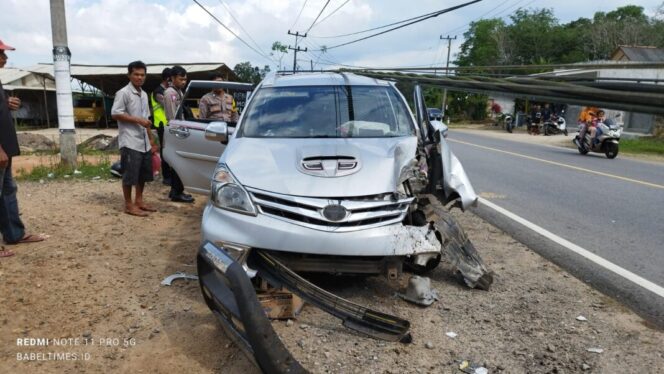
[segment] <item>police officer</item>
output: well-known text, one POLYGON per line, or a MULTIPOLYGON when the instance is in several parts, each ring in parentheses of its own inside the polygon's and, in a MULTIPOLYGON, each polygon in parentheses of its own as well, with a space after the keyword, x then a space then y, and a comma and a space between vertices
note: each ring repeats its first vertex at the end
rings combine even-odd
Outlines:
POLYGON ((165 160, 163 155, 164 133, 164 128, 168 121, 164 109, 164 92, 170 85, 171 69, 167 67, 161 72, 162 81, 160 85, 154 90, 150 96, 150 101, 152 112, 153 126, 157 131, 159 142, 159 148, 161 159, 161 167, 163 180, 162 183, 166 185, 171 185, 171 168, 165 160))
MULTIPOLYGON (((182 67, 177 65, 171 68, 171 79, 172 85, 164 91, 164 110, 168 122, 176 118, 177 110, 183 99, 183 89, 185 88, 187 81, 187 71, 182 67)), ((194 199, 191 195, 184 193, 184 187, 182 182, 176 171, 172 168, 171 173, 171 188, 169 196, 172 201, 178 202, 193 203, 194 199)))
MULTIPOLYGON (((220 88, 206 94, 199 100, 199 119, 214 119, 232 123, 236 123, 239 116, 235 107, 233 97, 220 88)), ((224 80, 222 76, 218 74, 214 74, 209 78, 214 81, 222 81, 224 80)))

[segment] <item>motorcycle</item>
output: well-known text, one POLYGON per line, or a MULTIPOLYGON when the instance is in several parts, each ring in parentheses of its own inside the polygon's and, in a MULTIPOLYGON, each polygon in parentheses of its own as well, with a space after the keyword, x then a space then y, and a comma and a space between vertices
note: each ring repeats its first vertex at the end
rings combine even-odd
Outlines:
POLYGON ((528 119, 527 128, 528 133, 532 134, 533 135, 539 135, 540 133, 540 129, 542 118, 542 111, 538 111, 533 114, 530 115, 528 119))
POLYGON ((511 133, 514 127, 514 118, 511 114, 507 113, 501 113, 496 116, 496 120, 493 125, 496 126, 500 125, 503 128, 508 132, 511 133))
MULTIPOLYGON (((591 139, 590 131, 586 131, 584 139, 580 139, 580 134, 584 126, 583 124, 579 125, 579 131, 573 141, 577 148, 580 154, 584 155, 589 152, 604 153, 608 159, 613 159, 618 155, 619 149, 619 142, 623 128, 617 124, 611 119, 604 122, 598 122, 596 126, 601 132, 601 134, 596 142, 591 139)), ((620 117, 619 113, 616 117, 620 117)))
POLYGON ((568 131, 566 128, 566 121, 564 117, 564 112, 562 112, 558 115, 552 115, 551 118, 543 123, 543 132, 545 136, 551 135, 562 134, 568 137, 568 131))

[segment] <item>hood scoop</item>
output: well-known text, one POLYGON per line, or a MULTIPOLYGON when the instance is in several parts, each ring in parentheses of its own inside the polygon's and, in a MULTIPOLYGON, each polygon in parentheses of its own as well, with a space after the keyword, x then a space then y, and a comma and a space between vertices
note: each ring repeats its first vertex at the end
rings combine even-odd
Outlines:
POLYGON ((302 158, 298 165, 298 170, 303 173, 309 175, 321 177, 337 177, 349 175, 355 173, 360 170, 361 166, 359 161, 356 157, 350 156, 311 156, 302 158))

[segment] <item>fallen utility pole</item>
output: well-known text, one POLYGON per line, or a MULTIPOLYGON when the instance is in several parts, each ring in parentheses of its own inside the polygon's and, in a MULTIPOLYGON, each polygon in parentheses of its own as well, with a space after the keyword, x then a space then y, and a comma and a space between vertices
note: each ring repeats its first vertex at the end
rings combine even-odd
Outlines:
POLYGON ((66 24, 64 0, 50 0, 51 21, 53 45, 54 75, 55 77, 58 120, 58 124, 60 135, 60 146, 61 164, 75 169, 77 162, 77 153, 74 122, 73 103, 71 86, 70 63, 71 53, 68 47, 67 38, 66 24))

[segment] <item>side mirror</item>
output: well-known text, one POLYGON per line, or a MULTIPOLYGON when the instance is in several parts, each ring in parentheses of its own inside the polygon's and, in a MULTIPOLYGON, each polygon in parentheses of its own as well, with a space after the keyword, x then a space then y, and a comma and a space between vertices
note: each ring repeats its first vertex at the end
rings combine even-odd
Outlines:
POLYGON ((210 122, 205 130, 205 138, 208 140, 221 142, 223 145, 228 143, 229 130, 226 122, 210 122))

